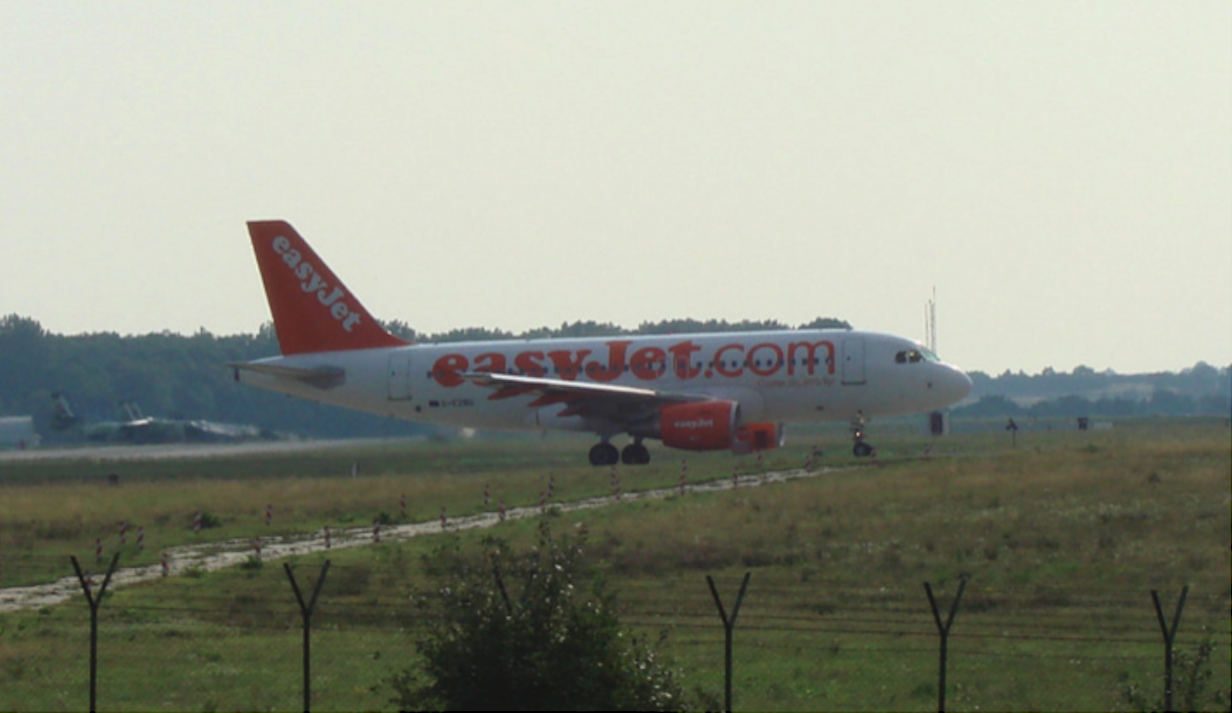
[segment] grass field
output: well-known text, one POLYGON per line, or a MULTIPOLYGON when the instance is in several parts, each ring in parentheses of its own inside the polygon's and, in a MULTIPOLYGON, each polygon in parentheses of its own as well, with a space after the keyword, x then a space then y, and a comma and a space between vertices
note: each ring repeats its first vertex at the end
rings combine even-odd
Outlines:
MULTIPOLYGON (((1000 431, 961 433, 933 442, 908 425, 878 425, 879 465, 850 459, 845 429, 825 427, 794 433, 791 447, 768 454, 765 469, 799 468, 814 446, 833 470, 815 478, 550 515, 558 532, 587 528, 591 552, 603 560, 630 627, 662 643, 699 705, 722 693, 723 631, 704 576, 713 575, 729 611, 745 571, 753 573, 734 636, 736 709, 935 709, 937 701, 937 635, 922 584, 930 581, 944 608, 968 578, 950 640, 948 706, 952 709, 1129 709, 1125 686, 1140 684, 1151 702, 1160 696, 1163 646, 1149 592, 1157 589, 1170 617, 1182 587, 1190 586, 1177 643, 1189 656, 1206 639, 1214 643, 1198 708, 1226 708, 1232 605, 1232 436, 1221 421, 1123 422, 1106 431, 1040 430, 1019 434, 1016 449, 1000 431)), ((533 506, 550 481, 561 503, 610 493, 608 471, 583 465, 586 440, 557 437, 370 446, 310 454, 108 464, 59 461, 3 465, 0 488, 0 588, 43 582, 72 574, 67 555, 92 562, 96 537, 114 552, 120 520, 132 526, 121 565, 154 564, 161 549, 198 541, 221 541, 402 520, 400 496, 406 495, 408 522, 481 512, 486 484, 490 505, 533 506), (219 525, 193 534, 192 514, 207 511, 219 525), (146 552, 137 556, 132 543, 137 525, 146 528, 146 552), (119 488, 101 484, 111 470, 122 474, 119 488), (273 524, 264 524, 266 505, 273 505, 273 524)), ((101 609, 99 709, 289 709, 301 706, 300 618, 280 561, 178 577, 110 592, 101 609)), ((420 556, 444 536, 477 543, 480 533, 460 533, 295 558, 292 563, 303 587, 331 560, 312 634, 314 710, 390 709, 388 677, 414 663, 415 629, 431 611, 432 582, 420 571, 420 556)), ((88 699, 88 609, 80 596, 62 606, 0 615, 0 710, 84 709, 88 699)), ((650 467, 620 470, 624 491, 675 487, 681 472, 679 453, 658 450, 650 467)), ((734 467, 754 473, 756 462, 723 454, 688 455, 689 482, 729 479, 734 467)), ((502 523, 493 533, 516 542, 532 541, 535 522, 502 523)))

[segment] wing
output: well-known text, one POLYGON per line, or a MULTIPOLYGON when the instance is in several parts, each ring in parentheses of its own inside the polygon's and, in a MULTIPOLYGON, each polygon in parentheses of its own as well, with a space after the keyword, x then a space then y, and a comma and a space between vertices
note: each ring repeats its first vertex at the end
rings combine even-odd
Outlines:
POLYGON ((528 408, 538 408, 559 404, 567 404, 557 415, 562 417, 576 416, 588 419, 598 419, 626 426, 655 415, 661 406, 674 403, 709 401, 715 398, 706 394, 667 391, 635 387, 562 380, 487 372, 468 372, 461 375, 476 385, 494 389, 488 400, 498 400, 523 396, 535 396, 526 404, 528 408))

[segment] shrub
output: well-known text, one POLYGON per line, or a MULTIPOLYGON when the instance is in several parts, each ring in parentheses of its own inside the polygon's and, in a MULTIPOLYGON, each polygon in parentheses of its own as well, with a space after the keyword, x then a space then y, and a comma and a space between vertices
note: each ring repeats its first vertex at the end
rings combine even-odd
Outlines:
MULTIPOLYGON (((1232 697, 1225 691, 1211 691, 1209 687, 1212 676, 1210 659, 1214 649, 1214 642, 1208 635, 1195 649, 1176 649, 1172 650, 1173 662, 1173 706, 1170 710, 1229 710, 1232 697)), ((1153 698, 1147 689, 1162 689, 1162 681, 1152 681, 1148 687, 1131 681, 1127 675, 1122 675, 1119 684, 1119 692, 1122 700, 1131 710, 1144 711, 1166 710, 1164 697, 1153 698)))
MULTIPOLYGON (((200 512, 200 523, 201 529, 207 529, 221 527, 223 523, 219 517, 207 511, 200 512)), ((188 523, 190 528, 195 527, 195 513, 194 516, 190 516, 188 523)))
POLYGON ((391 700, 403 710, 667 710, 684 708, 682 693, 674 672, 660 663, 654 649, 619 625, 613 593, 582 555, 585 534, 554 540, 547 518, 541 520, 537 547, 525 554, 514 553, 504 541, 489 536, 483 539, 484 557, 466 556, 454 540, 428 557, 426 570, 442 579, 438 614, 417 646, 423 661, 423 670, 403 672, 390 681, 397 695, 391 700))

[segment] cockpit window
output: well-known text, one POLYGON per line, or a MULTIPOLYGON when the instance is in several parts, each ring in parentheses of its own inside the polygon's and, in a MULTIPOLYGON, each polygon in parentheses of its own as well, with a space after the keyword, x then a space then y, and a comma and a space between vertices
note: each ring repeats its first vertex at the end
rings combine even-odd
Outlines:
POLYGON ((926 362, 940 362, 939 358, 933 352, 921 347, 915 349, 905 350, 897 352, 895 356, 895 362, 900 364, 926 362))

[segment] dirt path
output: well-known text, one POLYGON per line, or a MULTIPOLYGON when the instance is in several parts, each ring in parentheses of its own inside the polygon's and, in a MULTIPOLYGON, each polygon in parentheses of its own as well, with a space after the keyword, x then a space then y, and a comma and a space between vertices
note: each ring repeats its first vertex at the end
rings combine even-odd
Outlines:
MULTIPOLYGON (((252 555, 252 540, 244 539, 167 548, 169 577, 179 575, 191 569, 211 571, 239 565, 252 555)), ((54 606, 82 593, 76 576, 63 578, 48 584, 0 589, 0 613, 54 606)), ((728 478, 687 486, 687 492, 699 493, 765 485, 833 473, 835 469, 820 468, 815 470, 786 470, 728 478)), ((262 538, 262 558, 266 561, 327 550, 324 531, 304 535, 262 538)), ((678 487, 565 502, 553 502, 551 507, 568 512, 611 506, 619 503, 666 498, 679 493, 678 487)), ((439 518, 424 522, 381 527, 381 542, 400 541, 423 535, 441 533, 442 525, 439 518)), ((157 579, 163 576, 161 563, 150 566, 117 569, 109 585, 110 589, 157 579)), ((330 548, 337 549, 373 545, 373 527, 341 529, 331 533, 330 548)), ((499 513, 491 512, 449 519, 447 523, 449 531, 492 527, 502 522, 499 513)), ((537 516, 541 511, 538 506, 508 509, 505 518, 511 520, 537 516)), ((101 575, 95 575, 95 584, 101 584, 101 575)))
POLYGON ((111 444, 101 445, 91 444, 68 447, 57 447, 20 450, 0 450, 0 464, 55 461, 85 461, 93 463, 119 463, 130 461, 208 459, 308 452, 363 447, 375 445, 384 446, 421 441, 422 437, 392 439, 356 439, 257 441, 244 443, 191 444, 187 443, 143 445, 111 444))

